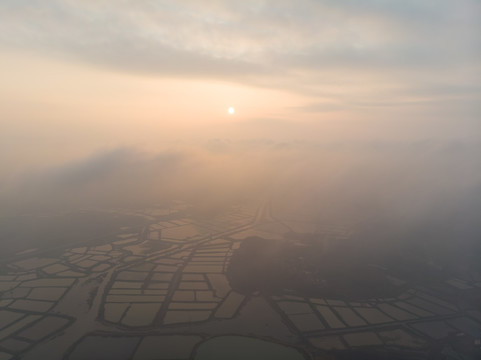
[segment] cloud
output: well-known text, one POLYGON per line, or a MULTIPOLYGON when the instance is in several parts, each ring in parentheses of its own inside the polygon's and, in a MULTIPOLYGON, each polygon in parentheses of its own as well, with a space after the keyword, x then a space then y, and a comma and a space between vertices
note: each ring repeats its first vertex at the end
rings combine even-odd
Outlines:
POLYGON ((40 210, 53 207, 74 209, 79 207, 138 206, 177 199, 197 202, 230 203, 237 200, 254 199, 272 195, 276 201, 324 208, 328 203, 331 210, 338 209, 340 214, 358 202, 367 208, 376 203, 387 211, 423 212, 444 199, 449 207, 481 184, 481 169, 478 163, 481 143, 434 141, 401 142, 385 141, 343 142, 319 144, 294 142, 284 143, 257 140, 247 141, 233 141, 226 139, 212 139, 203 147, 156 153, 143 152, 133 148, 120 148, 95 154, 82 160, 69 162, 62 166, 48 167, 19 175, 7 191, 3 191, 3 204, 9 204, 17 210, 40 210), (425 206, 417 206, 425 201, 425 206), (292 199, 289 194, 296 194, 292 199))
MULTIPOLYGON (((388 247, 395 250, 397 246, 418 247, 421 243, 432 249, 448 249, 450 261, 465 263, 464 259, 469 258, 481 234, 479 215, 481 211, 481 169, 479 162, 481 143, 434 141, 399 142, 387 141, 342 142, 318 144, 293 142, 283 143, 256 140, 239 142, 223 139, 214 139, 201 148, 154 153, 147 153, 131 148, 120 148, 95 154, 82 160, 29 172, 17 177, 14 185, 7 189, 0 187, 0 216, 18 215, 71 212, 80 209, 103 209, 122 208, 130 210, 143 209, 158 205, 165 206, 175 200, 187 201, 204 216, 221 212, 235 204, 258 204, 266 199, 270 201, 273 218, 291 221, 308 221, 317 223, 320 228, 338 225, 352 230, 356 239, 376 251, 388 247)), ((474 264, 480 264, 476 257, 474 264)))
POLYGON ((438 88, 445 91, 462 86, 473 86, 473 74, 479 73, 479 57, 481 53, 481 7, 479 2, 469 0, 455 1, 383 1, 373 0, 360 2, 316 1, 203 1, 197 2, 101 1, 3 1, 0 5, 0 46, 22 48, 127 72, 190 77, 206 77, 265 86, 279 86, 316 95, 326 91, 334 84, 343 84, 346 92, 351 84, 362 85, 369 78, 370 86, 389 91, 394 87, 403 87, 411 91, 418 89, 418 79, 434 82, 449 71, 455 71, 460 64, 471 69, 468 76, 456 76, 443 83, 437 82, 438 88))
POLYGON ((263 189, 272 174, 271 164, 262 163, 267 155, 266 151, 253 160, 249 158, 249 152, 240 152, 237 146, 229 148, 229 141, 212 140, 206 144, 205 148, 193 149, 185 148, 181 150, 156 153, 148 153, 132 148, 120 148, 93 154, 87 158, 52 167, 45 167, 18 175, 14 180, 0 188, 0 196, 3 205, 1 211, 12 213, 74 210, 80 208, 125 207, 130 208, 149 206, 158 202, 163 203, 178 199, 188 200, 200 204, 208 203, 212 206, 234 203, 236 199, 249 197, 250 192, 257 194, 263 189))

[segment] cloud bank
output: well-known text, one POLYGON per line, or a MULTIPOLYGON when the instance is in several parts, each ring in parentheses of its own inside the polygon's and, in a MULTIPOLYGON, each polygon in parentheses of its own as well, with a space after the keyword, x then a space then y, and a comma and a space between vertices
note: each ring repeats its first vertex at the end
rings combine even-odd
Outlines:
POLYGON ((0 47, 5 50, 18 49, 130 73, 182 77, 214 78, 266 87, 283 88, 317 97, 321 96, 344 106, 384 106, 395 101, 398 106, 414 102, 431 106, 443 106, 445 100, 456 104, 462 92, 464 105, 479 114, 479 108, 476 104, 481 89, 476 79, 480 74, 481 36, 481 4, 474 0, 447 1, 345 1, 214 1, 113 1, 37 1, 7 0, 0 3, 0 47))

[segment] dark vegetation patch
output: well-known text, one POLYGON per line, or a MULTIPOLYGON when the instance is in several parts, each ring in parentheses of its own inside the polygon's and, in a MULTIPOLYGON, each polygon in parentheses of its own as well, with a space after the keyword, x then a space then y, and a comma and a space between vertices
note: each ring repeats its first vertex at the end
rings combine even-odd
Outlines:
POLYGON ((245 240, 233 255, 227 273, 231 286, 242 293, 247 294, 257 291, 273 295, 290 294, 306 297, 323 297, 342 298, 348 300, 368 299, 374 297, 392 297, 397 295, 401 292, 401 288, 392 284, 386 277, 386 272, 381 266, 377 266, 374 262, 379 254, 375 255, 365 251, 351 241, 331 242, 326 240, 306 237, 301 239, 281 241, 252 237, 245 240))

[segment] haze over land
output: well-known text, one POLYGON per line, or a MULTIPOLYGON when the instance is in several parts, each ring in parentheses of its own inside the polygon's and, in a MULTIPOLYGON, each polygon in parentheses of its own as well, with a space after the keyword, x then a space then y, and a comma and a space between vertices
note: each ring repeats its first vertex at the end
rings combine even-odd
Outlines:
MULTIPOLYGON (((329 250, 343 272, 359 269, 359 278, 370 272, 364 266, 391 267, 409 284, 416 279, 408 270, 426 274, 432 269, 440 272, 419 282, 443 281, 454 274, 475 278, 480 269, 481 205, 481 3, 475 0, 333 1, 81 1, 4 0, 0 2, 0 250, 0 260, 33 248, 36 252, 69 246, 88 239, 109 237, 123 227, 138 234, 141 245, 161 222, 176 221, 174 209, 180 205, 181 221, 205 225, 226 214, 235 215, 238 206, 246 206, 253 233, 241 227, 238 234, 217 230, 214 236, 234 243, 247 234, 263 238, 264 225, 274 222, 286 230, 281 238, 315 247, 320 259, 329 250), (327 228, 348 232, 345 249, 332 246, 327 228)), ((249 291, 281 292, 299 279, 286 270, 275 289, 262 289, 263 283, 275 283, 268 275, 257 284, 245 283, 244 260, 257 251, 268 259, 264 265, 275 273, 292 250, 269 240, 247 241, 234 260, 230 287, 250 297, 249 291)), ((294 273, 316 274, 298 289, 302 296, 320 296, 327 289, 337 296, 357 297, 356 288, 344 289, 351 279, 340 278, 327 258, 323 269, 302 249, 291 252, 306 260, 294 273), (316 273, 332 273, 321 281, 316 273), (340 288, 322 282, 337 281, 340 288)), ((254 272, 262 272, 264 264, 253 264, 254 272)), ((381 286, 375 283, 366 292, 381 286)))
POLYGON ((440 223, 451 229, 442 236, 467 240, 480 235, 477 223, 481 201, 480 54, 479 3, 474 1, 448 2, 343 2, 217 2, 161 4, 148 1, 117 4, 61 1, 39 2, 7 1, 1 4, 0 36, 2 72, 0 183, 1 213, 8 215, 116 207, 137 208, 179 199, 200 205, 207 212, 237 203, 268 197, 279 210, 317 221, 349 221, 391 228, 388 242, 413 229, 438 237, 440 223), (229 106, 237 108, 234 116, 226 113, 229 106))

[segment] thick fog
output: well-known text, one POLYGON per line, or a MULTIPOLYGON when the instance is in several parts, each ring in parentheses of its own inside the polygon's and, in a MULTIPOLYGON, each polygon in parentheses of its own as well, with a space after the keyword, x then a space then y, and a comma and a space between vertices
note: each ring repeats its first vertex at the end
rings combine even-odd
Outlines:
POLYGON ((214 140, 201 147, 155 153, 128 148, 121 148, 95 153, 85 159, 23 172, 3 186, 1 208, 3 215, 17 215, 69 211, 81 209, 138 208, 168 204, 173 200, 183 200, 205 211, 217 212, 237 203, 257 203, 270 200, 274 215, 281 218, 327 222, 339 222, 362 224, 362 228, 369 227, 390 228, 398 238, 407 232, 427 228, 439 235, 465 240, 479 237, 481 209, 481 146, 478 142, 466 143, 451 141, 388 142, 362 142, 327 144, 259 142, 233 142, 214 140))

